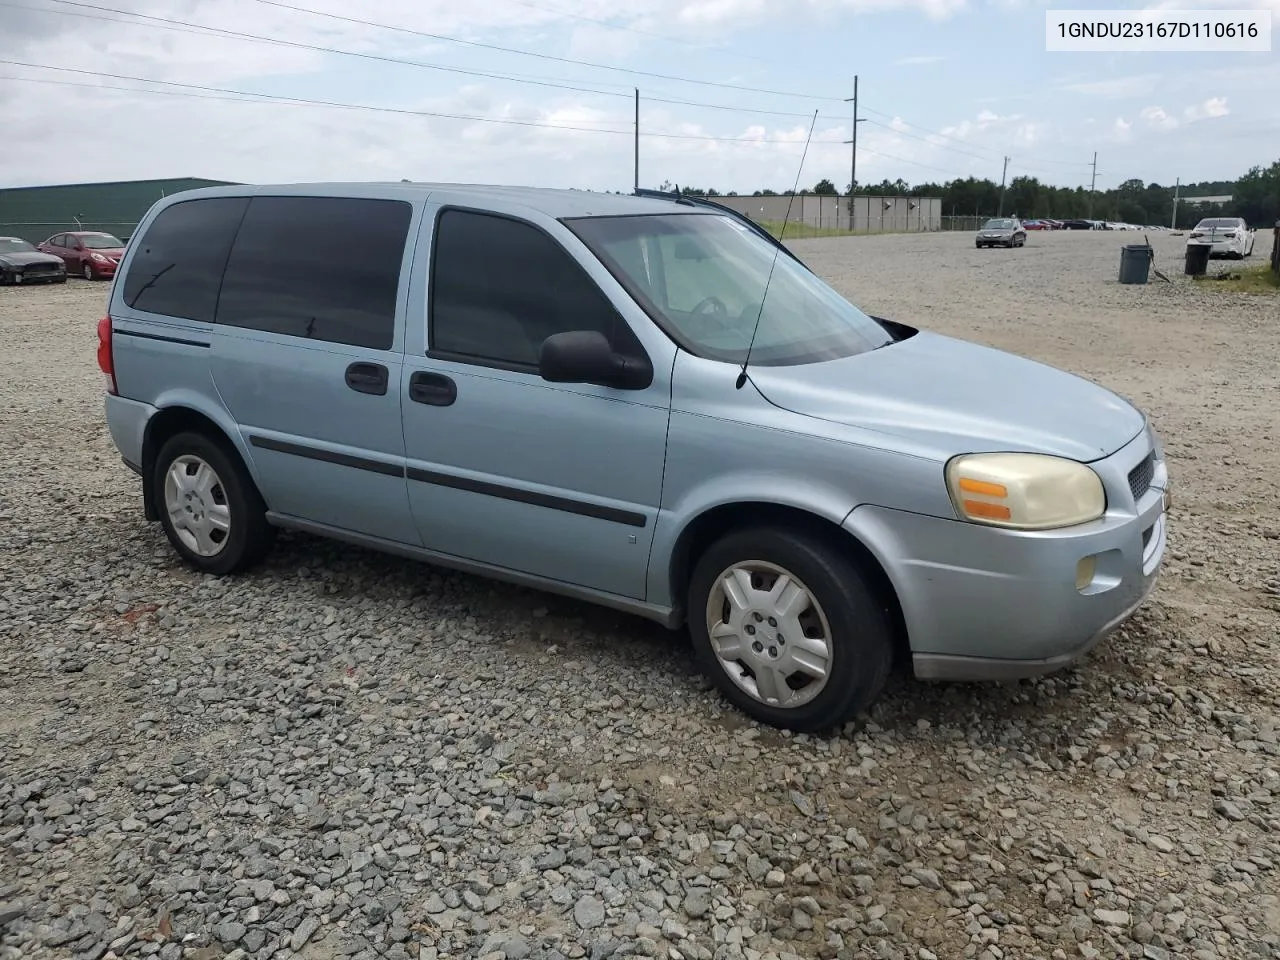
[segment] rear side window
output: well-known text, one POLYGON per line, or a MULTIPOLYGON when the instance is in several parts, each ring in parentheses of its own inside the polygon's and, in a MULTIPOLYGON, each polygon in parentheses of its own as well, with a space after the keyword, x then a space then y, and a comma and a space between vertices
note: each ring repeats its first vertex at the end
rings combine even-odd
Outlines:
POLYGON ((603 292, 563 247, 550 236, 530 224, 500 216, 450 209, 440 215, 434 245, 430 298, 430 344, 432 356, 509 366, 536 368, 543 340, 554 334, 572 330, 597 330, 615 343, 629 331, 603 292))
POLYGON ((368 348, 389 349, 393 343, 398 286, 412 208, 406 201, 318 197, 254 197, 250 202, 228 262, 217 313, 219 324, 368 348))
POLYGON ((132 308, 171 317, 207 322, 214 320, 220 282, 236 230, 248 202, 244 197, 217 197, 178 202, 162 210, 136 242, 123 288, 124 301, 132 308))

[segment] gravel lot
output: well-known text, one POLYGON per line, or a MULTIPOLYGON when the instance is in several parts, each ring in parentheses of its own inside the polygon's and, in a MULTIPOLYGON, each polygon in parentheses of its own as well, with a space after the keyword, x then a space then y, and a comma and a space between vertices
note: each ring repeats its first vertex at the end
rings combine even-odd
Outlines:
POLYGON ((1024 250, 975 250, 969 233, 853 238, 796 243, 816 269, 868 310, 1032 356, 1108 384, 1148 409, 1165 439, 1175 482, 1171 547, 1162 584, 1146 609, 1078 668, 1034 683, 930 686, 899 677, 871 715, 833 738, 790 736, 755 725, 724 705, 695 673, 686 642, 638 619, 301 536, 284 536, 266 566, 239 580, 206 580, 181 568, 158 527, 142 521, 138 480, 118 461, 103 422, 94 330, 107 285, 0 289, 0 869, 0 960, 158 956, 163 960, 502 957, 853 958, 1280 957, 1280 666, 1280 507, 1274 482, 1280 462, 1280 307, 1275 300, 1208 294, 1181 277, 1181 238, 1151 236, 1171 284, 1118 286, 1119 246, 1142 234, 1034 233, 1024 250))

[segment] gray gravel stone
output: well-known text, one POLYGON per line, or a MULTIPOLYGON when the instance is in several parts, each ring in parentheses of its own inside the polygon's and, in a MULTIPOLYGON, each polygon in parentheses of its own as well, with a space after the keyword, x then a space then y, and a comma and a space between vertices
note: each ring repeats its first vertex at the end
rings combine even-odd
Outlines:
POLYGON ((597 898, 590 896, 583 896, 576 902, 573 913, 575 921, 582 929, 592 929, 603 925, 605 921, 605 908, 603 903, 597 898))

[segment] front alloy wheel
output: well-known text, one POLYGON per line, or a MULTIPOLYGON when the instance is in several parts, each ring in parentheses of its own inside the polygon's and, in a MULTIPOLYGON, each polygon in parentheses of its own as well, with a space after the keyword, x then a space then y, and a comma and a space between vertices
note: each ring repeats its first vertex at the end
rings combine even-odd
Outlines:
POLYGON ((761 722, 806 733, 838 727, 871 704, 883 686, 893 659, 892 619, 885 599, 854 558, 855 543, 844 541, 842 532, 764 527, 731 532, 705 549, 693 569, 688 588, 689 629, 701 668, 731 703, 761 722))
POLYGON ((90 281, 96 279, 96 275, 90 262, 84 261, 82 268, 82 275, 85 280, 90 281))
POLYGON ((819 603, 802 581, 781 566, 763 561, 748 561, 728 567, 717 576, 705 610, 708 635, 720 666, 741 690, 765 705, 789 710, 812 701, 828 683, 831 654, 830 625, 819 603))

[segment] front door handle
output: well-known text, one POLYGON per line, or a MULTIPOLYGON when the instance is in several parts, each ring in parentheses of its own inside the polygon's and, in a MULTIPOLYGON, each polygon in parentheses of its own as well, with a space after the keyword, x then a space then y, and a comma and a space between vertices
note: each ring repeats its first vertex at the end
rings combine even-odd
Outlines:
POLYGON ((346 369, 345 382, 349 388, 358 392, 374 395, 386 395, 388 387, 388 369, 381 364, 362 362, 351 363, 346 369))
POLYGON ((410 379, 409 396, 413 402, 437 406, 448 406, 455 402, 457 394, 456 383, 449 377, 442 374, 418 371, 412 374, 410 379))

